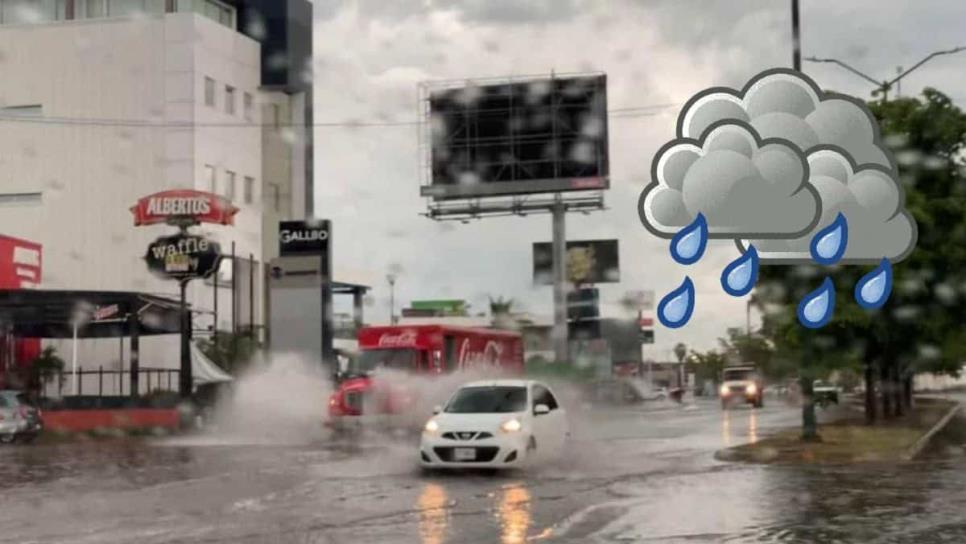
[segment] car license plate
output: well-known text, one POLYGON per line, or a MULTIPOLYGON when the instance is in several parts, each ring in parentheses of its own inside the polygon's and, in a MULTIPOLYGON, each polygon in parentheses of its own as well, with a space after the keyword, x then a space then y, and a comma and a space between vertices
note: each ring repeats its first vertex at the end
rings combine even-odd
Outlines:
POLYGON ((475 460, 476 456, 476 452, 474 448, 454 448, 454 459, 457 461, 468 461, 475 460))

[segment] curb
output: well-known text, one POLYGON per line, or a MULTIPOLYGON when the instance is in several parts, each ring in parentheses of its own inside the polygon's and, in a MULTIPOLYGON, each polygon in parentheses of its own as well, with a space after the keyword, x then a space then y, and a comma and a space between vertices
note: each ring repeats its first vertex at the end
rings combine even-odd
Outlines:
POLYGON ((920 454, 929 443, 935 434, 942 430, 962 407, 960 403, 956 403, 943 418, 932 427, 926 434, 921 437, 903 454, 902 459, 906 461, 910 461, 920 454))

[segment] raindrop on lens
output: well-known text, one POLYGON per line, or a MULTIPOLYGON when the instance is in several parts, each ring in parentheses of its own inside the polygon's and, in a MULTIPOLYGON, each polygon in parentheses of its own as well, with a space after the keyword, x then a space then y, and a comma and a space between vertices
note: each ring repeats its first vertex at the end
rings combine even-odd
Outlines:
POLYGON ((707 243, 708 233, 707 222, 703 214, 699 213, 694 221, 685 227, 672 238, 670 249, 671 256, 677 263, 688 265, 697 262, 703 254, 707 243))
POLYGON ((689 277, 685 277, 683 283, 664 297, 658 305, 657 312, 658 318, 662 325, 669 328, 678 328, 687 323, 691 316, 694 308, 695 298, 694 286, 689 277))
POLYGON ((806 327, 815 329, 823 326, 828 323, 834 313, 835 299, 835 291, 834 286, 830 278, 826 278, 819 288, 807 294, 798 305, 797 314, 799 322, 806 327))
POLYGON ((754 286, 758 275, 759 258, 755 246, 749 246, 749 248, 738 258, 726 266, 721 275, 721 284, 726 293, 733 296, 743 296, 749 293, 754 286))
POLYGON ((857 303, 864 308, 869 309, 877 309, 883 306, 890 296, 892 287, 892 270, 890 261, 886 258, 883 258, 877 267, 862 277, 856 284, 854 294, 857 303))
POLYGON ((830 225, 818 231, 812 239, 810 243, 810 250, 813 260, 818 263, 824 265, 832 265, 837 263, 841 259, 845 252, 848 240, 848 225, 846 219, 843 214, 839 213, 830 225))

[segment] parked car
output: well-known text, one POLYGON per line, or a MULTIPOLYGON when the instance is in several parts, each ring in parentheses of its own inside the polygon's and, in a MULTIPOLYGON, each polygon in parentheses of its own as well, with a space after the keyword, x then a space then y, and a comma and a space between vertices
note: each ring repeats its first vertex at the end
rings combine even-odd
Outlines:
POLYGON ((26 394, 20 391, 12 390, 0 390, 0 443, 11 443, 16 441, 31 442, 43 429, 42 415, 40 410, 30 402, 26 394))
POLYGON ((426 469, 445 468, 514 468, 548 460, 563 454, 569 433, 569 426, 565 411, 547 385, 530 380, 496 380, 468 383, 459 388, 446 405, 435 409, 436 414, 425 425, 420 446, 421 466, 426 469))
POLYGON ((826 382, 817 379, 813 384, 813 398, 815 403, 823 408, 831 404, 839 404, 839 399, 841 391, 840 388, 826 382))

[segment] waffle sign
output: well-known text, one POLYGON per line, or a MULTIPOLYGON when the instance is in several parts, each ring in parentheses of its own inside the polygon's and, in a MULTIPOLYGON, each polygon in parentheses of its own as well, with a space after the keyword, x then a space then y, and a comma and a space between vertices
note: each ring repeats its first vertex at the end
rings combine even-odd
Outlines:
POLYGON ((184 281, 197 278, 206 278, 210 276, 217 270, 221 257, 218 244, 201 236, 186 234, 178 234, 159 238, 149 245, 145 258, 150 272, 167 279, 174 279, 184 281))

